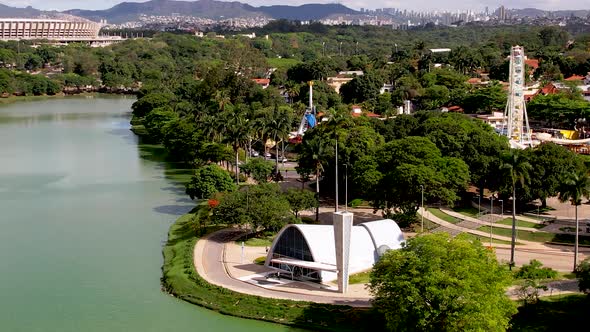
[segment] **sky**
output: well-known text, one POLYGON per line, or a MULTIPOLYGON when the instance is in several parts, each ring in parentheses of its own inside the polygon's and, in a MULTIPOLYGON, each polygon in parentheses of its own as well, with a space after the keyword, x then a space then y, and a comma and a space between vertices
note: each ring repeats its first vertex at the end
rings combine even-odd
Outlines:
MULTIPOLYGON (((507 0, 503 1, 493 0, 448 0, 444 1, 436 0, 422 0, 420 1, 410 0, 300 0, 241 0, 240 2, 247 3, 256 6, 281 4, 284 5, 299 5, 307 3, 340 3, 354 9, 367 8, 395 8, 421 10, 460 10, 458 9, 482 11, 487 5, 491 11, 504 3, 507 8, 523 8, 532 7, 547 10, 578 9, 590 9, 590 1, 586 0, 507 0)), ((0 0, 1 4, 18 7, 32 6, 38 9, 49 10, 82 9, 107 9, 123 1, 120 0, 6 0, 0 0)), ((128 2, 144 2, 147 0, 125 0, 128 2)))

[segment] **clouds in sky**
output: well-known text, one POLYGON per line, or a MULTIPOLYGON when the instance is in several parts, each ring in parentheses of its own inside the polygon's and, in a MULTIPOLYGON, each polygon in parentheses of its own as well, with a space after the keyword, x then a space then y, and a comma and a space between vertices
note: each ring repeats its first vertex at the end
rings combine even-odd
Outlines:
MULTIPOLYGON (((487 5, 491 10, 498 7, 502 4, 509 8, 524 8, 531 7, 548 10, 575 9, 590 9, 590 2, 587 0, 506 0, 502 1, 498 0, 447 0, 443 2, 439 0, 424 0, 420 1, 400 0, 241 0, 240 2, 248 3, 255 6, 282 4, 285 5, 299 5, 307 3, 333 3, 338 2, 354 9, 367 8, 395 8, 421 10, 455 10, 462 9, 481 10, 487 5)), ((124 0, 86 0, 82 1, 78 0, 0 0, 0 3, 12 6, 21 7, 32 6, 39 9, 48 10, 56 9, 57 10, 72 9, 76 8, 81 9, 104 9, 109 8, 124 0)), ((128 2, 144 2, 147 0, 125 0, 128 2)))

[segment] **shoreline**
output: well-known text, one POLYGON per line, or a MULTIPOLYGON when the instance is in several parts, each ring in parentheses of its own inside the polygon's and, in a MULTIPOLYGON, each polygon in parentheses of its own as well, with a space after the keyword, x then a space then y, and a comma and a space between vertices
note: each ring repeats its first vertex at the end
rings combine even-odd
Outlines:
MULTIPOLYGON (((194 257, 194 247, 199 238, 195 234, 195 230, 191 224, 192 217, 198 213, 198 206, 192 211, 180 217, 170 226, 167 242, 163 248, 162 285, 162 290, 171 295, 182 300, 226 315, 269 322, 288 326, 321 331, 361 331, 368 321, 372 321, 376 319, 374 312, 368 308, 356 308, 348 306, 268 298, 240 293, 208 283, 196 270, 193 263, 194 257)), ((206 230, 213 231, 220 227, 214 225, 206 230)))
POLYGON ((135 93, 109 92, 94 91, 90 92, 70 93, 60 93, 53 95, 26 96, 20 96, 12 95, 8 97, 0 97, 0 105, 5 105, 12 104, 16 102, 27 101, 37 101, 51 99, 59 99, 71 97, 82 96, 80 97, 89 96, 111 95, 114 96, 135 96, 135 93))

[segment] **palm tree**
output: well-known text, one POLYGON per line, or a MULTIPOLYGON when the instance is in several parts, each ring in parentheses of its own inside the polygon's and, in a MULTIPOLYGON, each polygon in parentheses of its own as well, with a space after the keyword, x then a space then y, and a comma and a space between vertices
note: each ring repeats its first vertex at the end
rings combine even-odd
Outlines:
POLYGON ((579 231, 578 208, 582 201, 582 197, 588 198, 590 191, 589 189, 590 185, 590 180, 587 173, 584 171, 579 171, 574 173, 570 173, 560 185, 559 199, 561 202, 570 201, 575 207, 575 222, 576 226, 575 241, 574 264, 573 270, 576 270, 578 258, 579 231))
POLYGON ((278 173, 279 165, 279 143, 287 139, 290 132, 292 128, 292 113, 291 108, 285 107, 274 108, 274 112, 270 113, 266 120, 265 126, 266 130, 265 131, 272 137, 275 142, 276 154, 276 167, 278 173))
MULTIPOLYGON (((315 172, 316 182, 316 191, 317 201, 319 202, 320 192, 320 177, 324 170, 323 165, 325 157, 325 149, 326 143, 318 137, 310 140, 304 140, 303 143, 302 150, 306 150, 304 154, 310 157, 306 162, 309 166, 307 167, 315 172)), ((319 218, 319 204, 316 208, 316 222, 319 218)), ((300 160, 300 166, 302 163, 300 160)))
POLYGON ((237 183, 239 186, 239 169, 238 165, 239 159, 239 148, 247 143, 250 138, 249 131, 248 120, 244 112, 236 108, 236 112, 231 114, 225 113, 220 117, 225 119, 225 125, 223 134, 224 136, 224 142, 230 144, 235 154, 235 174, 237 183))
POLYGON ((516 236, 516 186, 518 181, 523 186, 530 181, 529 171, 533 168, 527 160, 522 150, 512 149, 501 156, 502 160, 501 169, 506 171, 509 182, 512 188, 512 201, 513 205, 512 210, 512 235, 511 248, 510 269, 514 264, 514 260, 516 236))

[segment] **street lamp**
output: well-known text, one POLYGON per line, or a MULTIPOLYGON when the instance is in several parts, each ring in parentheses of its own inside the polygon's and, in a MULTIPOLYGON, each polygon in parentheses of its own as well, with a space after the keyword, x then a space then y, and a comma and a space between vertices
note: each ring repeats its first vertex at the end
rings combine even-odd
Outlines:
POLYGON ((325 42, 322 42, 322 53, 324 57, 325 55, 325 42))
POLYGON ((424 229, 423 230, 424 222, 424 212, 425 214, 424 207, 424 186, 422 185, 420 185, 421 189, 421 204, 422 208, 421 219, 421 233, 423 233, 424 229))
POLYGON ((340 42, 339 45, 339 56, 342 56, 342 50, 341 52, 342 43, 344 42, 340 42))
POLYGON ((478 219, 480 218, 481 212, 481 193, 478 193, 478 219))
POLYGON ((493 193, 490 197, 491 200, 490 203, 491 208, 490 213, 490 247, 492 247, 492 239, 493 217, 493 200, 494 198, 493 193))

